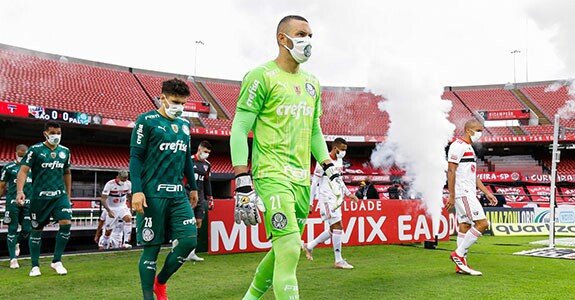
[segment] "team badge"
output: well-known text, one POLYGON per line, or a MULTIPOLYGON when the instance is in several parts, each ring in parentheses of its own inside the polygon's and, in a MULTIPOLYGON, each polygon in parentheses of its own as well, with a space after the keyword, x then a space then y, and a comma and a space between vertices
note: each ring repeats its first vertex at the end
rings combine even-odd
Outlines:
POLYGON ((312 83, 307 82, 305 85, 307 93, 311 96, 314 97, 316 96, 316 90, 312 83))
POLYGON ((56 153, 55 152, 51 152, 51 156, 53 160, 54 159, 56 158, 56 153))
POLYGON ((65 159, 66 158, 66 154, 62 151, 60 152, 58 153, 60 154, 58 154, 61 159, 65 159))
POLYGON ((172 124, 171 126, 172 130, 176 133, 178 133, 179 129, 177 125, 176 124, 172 124))
POLYGON ((152 229, 148 228, 144 228, 142 231, 142 237, 145 242, 149 242, 153 240, 155 235, 154 231, 152 229))
POLYGON ((293 86, 295 91, 298 96, 301 96, 301 89, 299 85, 295 85, 293 86))
POLYGON ((287 219, 286 215, 281 212, 276 212, 272 217, 272 224, 273 228, 280 230, 285 228, 287 225, 287 219))
POLYGON ((183 131, 185 135, 189 135, 190 133, 190 131, 189 126, 188 126, 184 124, 183 126, 182 124, 182 131, 183 131))

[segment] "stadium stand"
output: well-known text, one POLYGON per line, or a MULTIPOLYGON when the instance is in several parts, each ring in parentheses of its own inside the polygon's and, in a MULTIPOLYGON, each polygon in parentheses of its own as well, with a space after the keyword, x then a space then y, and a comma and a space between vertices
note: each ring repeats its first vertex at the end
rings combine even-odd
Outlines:
POLYGON ((17 103, 54 108, 70 111, 104 115, 105 117, 126 120, 133 120, 141 113, 155 108, 129 70, 124 71, 78 63, 66 62, 16 52, 0 48, 0 76, 3 82, 3 87, 0 91, 0 99, 17 103))

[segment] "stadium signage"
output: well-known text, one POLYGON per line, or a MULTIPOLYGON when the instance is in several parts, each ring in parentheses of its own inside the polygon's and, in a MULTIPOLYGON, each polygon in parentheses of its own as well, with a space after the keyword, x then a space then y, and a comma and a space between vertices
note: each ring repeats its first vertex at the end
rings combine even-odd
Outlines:
MULTIPOLYGON (((344 236, 343 243, 347 245, 370 245, 420 242, 433 238, 433 230, 431 218, 427 215, 420 200, 364 200, 354 204, 348 200, 342 207, 343 211, 344 236)), ((216 254, 243 252, 264 251, 269 249, 271 245, 267 238, 263 224, 248 226, 234 223, 233 212, 235 204, 231 201, 218 201, 218 209, 210 212, 209 241, 209 252, 216 254)), ((324 230, 325 226, 320 217, 317 202, 315 202, 314 208, 307 221, 302 240, 310 241, 324 230)), ((450 235, 454 233, 456 224, 454 215, 444 211, 439 220, 438 239, 447 241, 450 235)))
POLYGON ((479 113, 486 121, 503 120, 530 119, 530 114, 529 110, 525 109, 523 110, 503 110, 483 111, 479 111, 479 113))
MULTIPOLYGON (((494 236, 545 236, 549 235, 550 224, 534 223, 492 223, 492 231, 494 236)), ((556 236, 575 236, 575 224, 569 224, 559 223, 555 224, 555 228, 556 236)))
POLYGON ((477 173, 477 176, 481 181, 486 182, 513 182, 521 180, 522 178, 521 174, 517 172, 480 172, 482 173, 477 173))

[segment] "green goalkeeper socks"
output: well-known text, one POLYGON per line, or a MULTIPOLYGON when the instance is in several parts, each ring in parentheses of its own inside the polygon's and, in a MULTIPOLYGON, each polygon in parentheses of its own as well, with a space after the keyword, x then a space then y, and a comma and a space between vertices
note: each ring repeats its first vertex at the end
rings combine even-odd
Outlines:
POLYGON ((178 239, 176 244, 173 248, 168 255, 166 259, 163 267, 161 271, 158 275, 158 283, 165 284, 172 275, 185 263, 186 259, 192 250, 196 248, 197 244, 197 237, 188 237, 186 238, 178 239))
POLYGON ((42 231, 40 230, 32 230, 30 234, 29 241, 30 254, 31 258, 32 267, 39 266, 39 260, 41 245, 41 241, 42 231))
POLYGON ((144 246, 142 254, 139 263, 139 271, 143 296, 143 300, 154 300, 153 286, 156 273, 156 269, 157 259, 161 246, 159 245, 155 246, 144 246))
POLYGON ((268 288, 272 282, 275 298, 279 300, 288 299, 299 299, 299 293, 296 275, 296 270, 300 255, 300 234, 298 232, 279 237, 272 241, 272 248, 264 258, 258 267, 256 274, 248 291, 243 299, 246 300, 254 300, 259 299, 268 288))
POLYGON ((70 236, 70 234, 71 224, 68 224, 64 225, 59 225, 59 229, 57 234, 56 237, 55 247, 53 261, 51 262, 57 262, 61 261, 61 258, 65 248, 69 240, 70 236))

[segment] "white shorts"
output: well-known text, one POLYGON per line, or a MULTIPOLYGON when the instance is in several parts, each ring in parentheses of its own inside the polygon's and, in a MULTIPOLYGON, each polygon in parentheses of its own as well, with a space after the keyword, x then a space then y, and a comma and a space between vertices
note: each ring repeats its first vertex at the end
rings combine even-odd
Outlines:
POLYGON ((320 215, 322 219, 322 221, 327 222, 330 226, 342 220, 342 212, 341 207, 340 207, 334 210, 336 211, 332 211, 331 207, 335 207, 336 203, 336 202, 335 198, 328 198, 327 200, 325 199, 319 199, 318 206, 319 204, 320 210, 320 215))
POLYGON ((118 207, 110 207, 110 208, 114 214, 114 218, 110 217, 108 213, 105 221, 105 226, 106 230, 110 230, 116 227, 118 221, 123 219, 125 215, 129 215, 131 218, 131 213, 128 207, 126 206, 122 206, 118 207))
POLYGON ((478 220, 486 219, 486 217, 483 208, 480 203, 475 194, 468 194, 467 196, 455 197, 455 206, 457 218, 458 223, 463 223, 472 224, 478 220))

